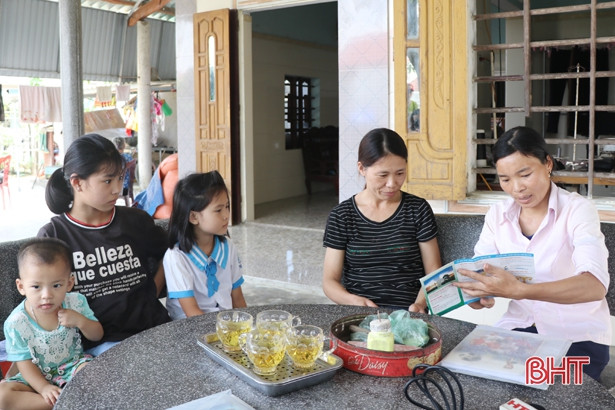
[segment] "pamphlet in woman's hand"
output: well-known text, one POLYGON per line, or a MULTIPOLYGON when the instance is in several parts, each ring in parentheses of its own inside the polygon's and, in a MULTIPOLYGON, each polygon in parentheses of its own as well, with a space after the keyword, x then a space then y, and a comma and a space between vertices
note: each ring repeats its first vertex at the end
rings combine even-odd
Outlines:
POLYGON ((480 298, 469 295, 451 284, 455 282, 470 282, 475 280, 457 273, 458 269, 466 269, 481 274, 485 274, 483 268, 486 263, 504 269, 514 275, 519 280, 525 283, 531 283, 535 273, 533 255, 529 253, 509 253, 505 254, 488 255, 467 259, 458 259, 444 266, 420 279, 431 314, 441 315, 465 305, 479 300, 480 298))

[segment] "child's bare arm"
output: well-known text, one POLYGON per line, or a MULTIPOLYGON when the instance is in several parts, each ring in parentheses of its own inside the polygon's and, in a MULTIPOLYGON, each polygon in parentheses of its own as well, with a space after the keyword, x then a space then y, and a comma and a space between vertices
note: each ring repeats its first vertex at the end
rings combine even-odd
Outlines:
POLYGON ((156 273, 154 277, 154 281, 156 285, 157 292, 157 296, 160 297, 160 295, 165 286, 166 282, 163 263, 164 262, 160 261, 159 266, 156 273))
POLYGON ((102 339, 104 332, 101 324, 97 321, 89 319, 83 315, 71 309, 60 309, 58 312, 58 320, 60 324, 66 327, 75 327, 79 329, 85 338, 92 341, 97 341, 102 339))
POLYGON ((231 295, 233 308, 243 308, 247 307, 247 304, 243 295, 243 293, 241 287, 237 287, 231 291, 231 295))
POLYGON ((16 363, 18 369, 23 377, 35 391, 42 395, 45 400, 49 405, 53 406, 61 392, 61 389, 57 386, 50 384, 45 378, 38 367, 30 360, 24 360, 16 363))
POLYGON ((194 297, 186 297, 184 298, 179 298, 178 300, 182 309, 187 317, 202 315, 204 312, 200 308, 194 297))

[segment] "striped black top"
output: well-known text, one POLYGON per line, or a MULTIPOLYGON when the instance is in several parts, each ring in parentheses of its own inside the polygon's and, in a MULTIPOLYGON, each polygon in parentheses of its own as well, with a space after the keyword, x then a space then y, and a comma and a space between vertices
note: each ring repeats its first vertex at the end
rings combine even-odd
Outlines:
POLYGON ((368 219, 360 212, 353 197, 342 202, 331 211, 326 226, 323 242, 323 246, 346 251, 342 276, 342 284, 351 293, 368 298, 380 305, 389 305, 408 306, 414 302, 420 288, 419 278, 425 274, 418 244, 432 239, 437 236, 437 228, 433 212, 425 199, 403 192, 400 205, 392 216, 383 222, 375 222, 368 219))

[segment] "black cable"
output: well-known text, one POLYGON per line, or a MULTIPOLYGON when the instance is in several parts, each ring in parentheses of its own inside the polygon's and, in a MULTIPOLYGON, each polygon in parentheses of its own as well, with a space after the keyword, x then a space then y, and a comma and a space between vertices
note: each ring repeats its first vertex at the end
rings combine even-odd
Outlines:
POLYGON ((423 409, 432 410, 432 409, 439 410, 463 410, 464 406, 464 398, 463 389, 459 380, 455 374, 446 368, 435 365, 420 364, 414 367, 411 378, 404 387, 404 393, 407 399, 413 404, 423 409), (435 407, 428 407, 422 403, 416 401, 410 397, 409 389, 414 383, 420 391, 431 403, 435 407), (437 401, 429 385, 431 385, 437 389, 444 402, 445 408, 437 401), (442 383, 429 376, 429 373, 436 373, 445 383, 449 394, 446 394, 442 383), (454 387, 450 381, 449 376, 453 379, 456 384, 459 395, 459 401, 457 399, 457 395, 454 387), (459 402, 459 407, 456 406, 459 402), (451 400, 449 403, 449 396, 451 400))

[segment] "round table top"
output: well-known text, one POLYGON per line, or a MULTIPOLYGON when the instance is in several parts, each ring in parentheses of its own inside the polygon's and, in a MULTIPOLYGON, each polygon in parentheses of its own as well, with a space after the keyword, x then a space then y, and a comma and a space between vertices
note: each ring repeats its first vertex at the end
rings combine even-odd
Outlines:
MULTIPOLYGON (((383 409, 410 408, 403 391, 409 377, 388 378, 364 375, 340 368, 330 380, 275 397, 266 396, 213 360, 197 342, 197 338, 205 334, 215 332, 215 312, 162 325, 129 338, 105 352, 82 369, 64 389, 54 409, 81 409, 95 407, 99 409, 123 408, 136 409, 164 409, 230 389, 233 394, 254 408, 284 408, 353 409, 377 407, 383 409)), ((586 375, 582 385, 564 385, 556 383, 545 390, 458 374, 464 390, 466 408, 479 409, 494 409, 514 397, 547 408, 574 408, 615 409, 615 398, 600 384, 586 375)), ((365 307, 315 304, 308 305, 292 304, 251 307, 244 309, 255 316, 260 311, 268 309, 282 309, 300 317, 303 323, 320 326, 328 333, 332 323, 345 316, 375 313, 375 309, 365 307)), ((417 315, 434 323, 442 332, 442 353, 443 357, 476 326, 471 323, 435 316, 417 315)))

